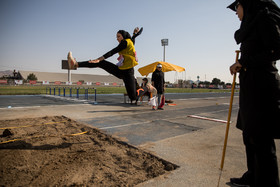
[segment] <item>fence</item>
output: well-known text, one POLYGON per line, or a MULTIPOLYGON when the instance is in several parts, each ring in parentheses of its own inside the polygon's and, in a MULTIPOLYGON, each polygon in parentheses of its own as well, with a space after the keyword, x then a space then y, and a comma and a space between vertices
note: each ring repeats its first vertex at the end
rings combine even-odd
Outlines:
POLYGON ((94 103, 97 104, 97 99, 96 88, 84 87, 46 87, 46 95, 50 95, 66 97, 74 98, 74 97, 78 99, 82 99, 83 96, 85 100, 89 100, 89 95, 94 95, 94 103))

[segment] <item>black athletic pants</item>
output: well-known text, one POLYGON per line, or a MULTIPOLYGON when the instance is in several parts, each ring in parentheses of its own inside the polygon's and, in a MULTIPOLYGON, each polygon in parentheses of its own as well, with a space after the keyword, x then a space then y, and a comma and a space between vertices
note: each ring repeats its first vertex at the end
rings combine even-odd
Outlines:
POLYGON ((131 101, 132 100, 136 100, 136 88, 134 72, 134 68, 132 68, 125 70, 120 70, 117 65, 114 64, 105 60, 104 60, 97 63, 90 63, 87 61, 82 62, 78 62, 78 67, 96 68, 98 67, 103 69, 109 73, 124 81, 127 93, 131 101))
POLYGON ((278 164, 277 163, 276 149, 274 139, 270 138, 266 138, 258 139, 247 136, 243 134, 243 139, 246 149, 247 163, 248 171, 245 173, 248 178, 251 182, 251 187, 280 187, 279 182, 278 164))

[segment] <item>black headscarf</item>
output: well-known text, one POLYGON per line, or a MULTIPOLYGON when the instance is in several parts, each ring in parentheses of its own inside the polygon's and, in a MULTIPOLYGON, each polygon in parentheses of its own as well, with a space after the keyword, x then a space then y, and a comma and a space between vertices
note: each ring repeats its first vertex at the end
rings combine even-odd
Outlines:
POLYGON ((261 16, 265 14, 273 19, 280 25, 280 10, 278 6, 276 5, 274 1, 270 0, 237 0, 227 7, 236 12, 235 8, 238 3, 242 4, 243 10, 243 18, 240 27, 240 29, 235 32, 235 39, 237 43, 238 44, 242 42, 251 31, 255 24, 259 19, 261 16))
POLYGON ((236 0, 226 8, 229 8, 234 11, 236 11, 235 9, 237 4, 240 3, 243 7, 244 10, 249 13, 253 13, 266 7, 267 8, 271 11, 274 12, 279 12, 280 9, 279 8, 273 0, 236 0))
POLYGON ((123 30, 118 30, 120 31, 116 32, 122 35, 124 39, 132 39, 131 36, 127 31, 123 30))

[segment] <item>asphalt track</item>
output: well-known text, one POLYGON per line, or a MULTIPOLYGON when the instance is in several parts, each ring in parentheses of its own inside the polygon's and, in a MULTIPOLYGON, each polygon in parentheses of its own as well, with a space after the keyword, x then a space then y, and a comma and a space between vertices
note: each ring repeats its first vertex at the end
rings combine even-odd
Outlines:
MULTIPOLYGON (((208 124, 205 120, 201 120, 202 122, 197 125, 197 122, 192 124, 189 120, 187 122, 186 119, 189 115, 198 115, 203 114, 202 117, 208 117, 212 119, 226 120, 228 109, 228 104, 219 104, 208 106, 197 106, 193 107, 189 106, 179 107, 173 107, 174 110, 153 111, 147 106, 142 110, 137 109, 142 106, 136 106, 125 103, 123 94, 98 94, 96 103, 94 99, 94 95, 90 95, 88 100, 81 94, 77 100, 76 95, 69 97, 46 95, 2 96, 0 96, 0 109, 4 109, 11 108, 15 109, 20 108, 32 108, 36 107, 77 105, 89 104, 95 106, 109 106, 103 111, 98 111, 98 113, 107 112, 105 113, 110 113, 110 106, 118 106, 122 107, 129 106, 131 110, 131 114, 127 115, 127 110, 121 110, 117 111, 118 115, 112 118, 107 116, 93 117, 89 117, 79 120, 81 121, 103 130, 110 134, 123 138, 129 143, 137 146, 149 142, 153 142, 172 137, 211 127, 214 125, 222 125, 224 124, 210 121, 211 125, 202 125, 204 124, 208 124)), ((184 101, 198 100, 205 101, 209 99, 221 98, 222 99, 230 97, 230 93, 180 93, 174 94, 166 94, 166 99, 175 101, 175 103, 179 104, 184 101)), ((237 106, 235 106, 235 110, 233 110, 233 116, 235 116, 237 112, 237 106)), ((92 116, 96 116, 95 112, 92 111, 92 116)), ((144 104, 146 99, 144 97, 144 104)), ((165 106, 171 108, 172 106, 165 106)))
MULTIPOLYGON (((137 186, 141 187, 162 186, 193 186, 197 187, 212 186, 217 186, 217 182, 220 174, 219 166, 221 159, 226 124, 223 122, 227 120, 230 97, 230 93, 189 93, 187 94, 166 94, 166 99, 172 99, 175 105, 168 105, 164 106, 164 110, 159 110, 153 111, 147 104, 147 99, 146 97, 143 104, 138 106, 128 104, 124 104, 124 99, 123 94, 97 95, 97 104, 94 100, 94 95, 89 95, 89 100, 85 100, 82 94, 78 100, 74 94, 72 98, 46 95, 36 96, 0 96, 0 120, 20 118, 28 118, 59 115, 63 115, 77 121, 83 122, 100 129, 122 140, 154 154, 181 167, 165 176, 150 180, 137 186), (190 117, 192 115, 210 119, 206 120, 190 117)), ((232 186, 229 182, 229 178, 234 177, 240 177, 246 169, 246 160, 243 142, 242 141, 242 133, 235 126, 239 103, 238 93, 235 93, 231 120, 229 141, 226 155, 224 171, 221 177, 221 186, 225 187, 232 186)), ((279 141, 276 141, 278 161, 280 164, 280 146, 279 141)))
MULTIPOLYGON (((73 94, 72 97, 66 96, 67 97, 59 96, 52 97, 52 95, 0 95, 0 108, 15 107, 24 107, 37 106, 60 105, 65 105, 83 103, 95 103, 95 96, 92 94, 89 95, 88 100, 86 100, 84 95, 80 94, 78 100, 76 94, 73 94)), ((172 99, 170 100, 177 99, 194 99, 203 98, 226 97, 230 97, 230 93, 167 93, 165 95, 167 100, 172 99)), ((99 105, 110 104, 124 104, 124 98, 123 94, 97 94, 96 101, 99 105)))

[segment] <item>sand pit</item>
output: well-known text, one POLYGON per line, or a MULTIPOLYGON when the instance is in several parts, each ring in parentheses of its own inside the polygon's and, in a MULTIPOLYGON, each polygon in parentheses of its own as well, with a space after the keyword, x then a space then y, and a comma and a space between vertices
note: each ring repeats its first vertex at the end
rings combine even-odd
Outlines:
POLYGON ((70 119, 63 116, 49 116, 40 118, 27 118, 11 120, 0 120, 0 186, 75 186, 79 185, 86 186, 133 186, 150 179, 167 173, 178 167, 153 155, 129 145, 115 138, 85 124, 70 119), (3 134, 5 129, 10 129, 7 131, 3 134))

